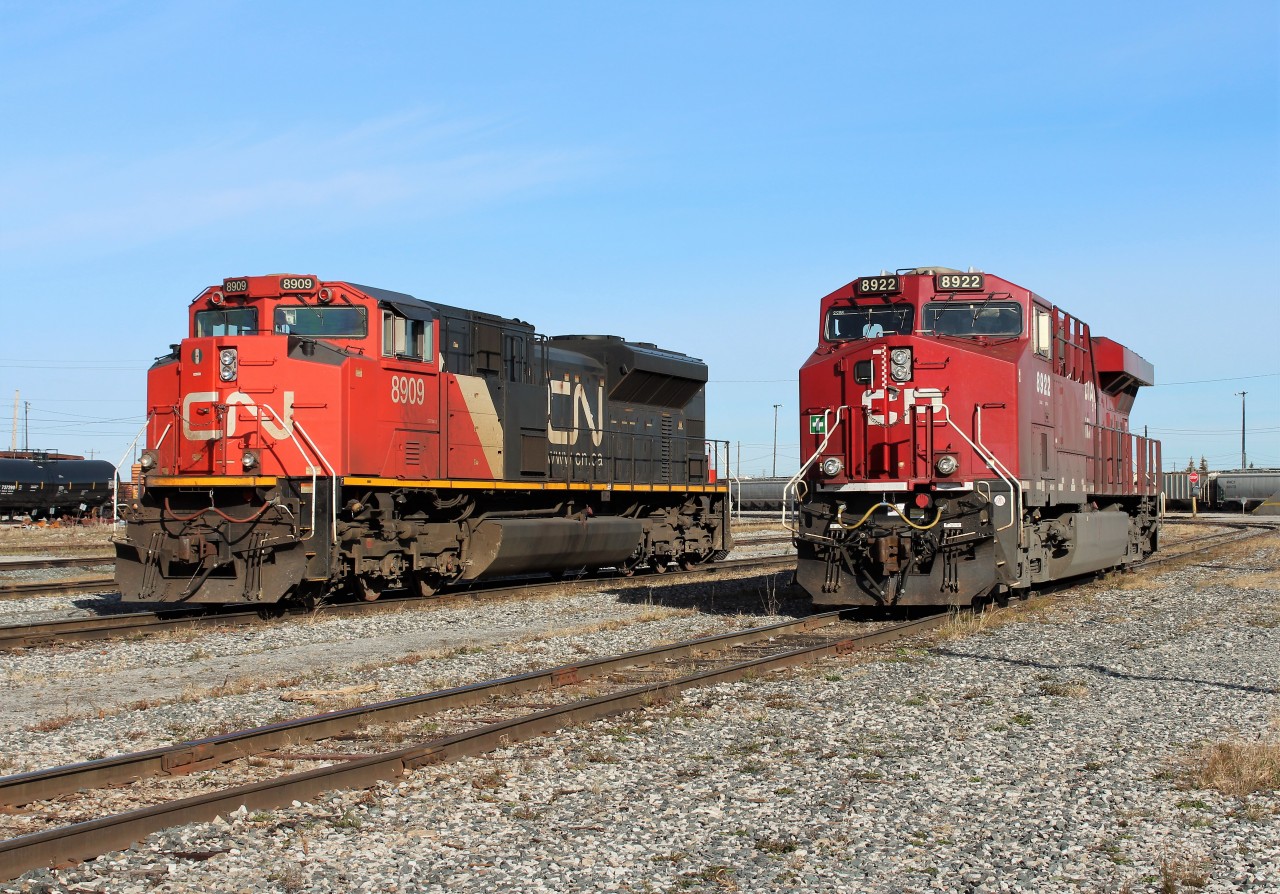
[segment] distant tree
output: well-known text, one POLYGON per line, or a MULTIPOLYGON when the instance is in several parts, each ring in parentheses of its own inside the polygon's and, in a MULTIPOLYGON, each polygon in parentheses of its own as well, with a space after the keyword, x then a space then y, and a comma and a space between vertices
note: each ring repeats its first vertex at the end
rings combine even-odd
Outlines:
POLYGON ((1195 469, 1193 457, 1189 457, 1187 465, 1185 471, 1190 472, 1195 469))
POLYGON ((1206 457, 1202 455, 1200 460, 1200 464, 1199 469, 1201 473, 1207 474, 1209 470, 1209 466, 1206 457))

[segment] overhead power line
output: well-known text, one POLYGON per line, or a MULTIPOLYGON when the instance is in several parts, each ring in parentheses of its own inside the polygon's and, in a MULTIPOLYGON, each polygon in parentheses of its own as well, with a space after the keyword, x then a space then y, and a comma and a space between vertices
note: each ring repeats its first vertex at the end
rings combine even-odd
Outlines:
POLYGON ((1226 382, 1272 377, 1280 377, 1280 372, 1273 372, 1253 375, 1211 379, 1182 381, 1178 382, 1156 383, 1153 387, 1164 387, 1180 385, 1226 382))

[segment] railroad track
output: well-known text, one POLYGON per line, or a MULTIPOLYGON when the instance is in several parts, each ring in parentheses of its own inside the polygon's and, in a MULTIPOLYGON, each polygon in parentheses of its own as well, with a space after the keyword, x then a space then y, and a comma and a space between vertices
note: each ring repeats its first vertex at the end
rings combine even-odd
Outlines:
MULTIPOLYGON (((82 860, 124 847, 154 831, 189 822, 206 821, 239 808, 269 810, 337 788, 364 788, 422 767, 485 752, 577 724, 671 700, 679 692, 839 656, 925 631, 946 622, 949 615, 939 614, 866 632, 866 624, 852 625, 837 611, 802 619, 333 712, 136 753, 0 778, 0 829, 26 833, 0 843, 0 879, 13 878, 30 869, 82 860), (423 741, 414 731, 427 715, 446 733, 423 741), (300 772, 278 775, 281 766, 309 765, 300 772), (68 820, 88 814, 99 818, 78 822, 68 820)), ((1190 549, 1143 563, 1144 568, 1194 555, 1262 531, 1238 529, 1191 538, 1190 549)), ((784 566, 794 560, 788 556, 753 561, 784 566)), ((651 584, 651 579, 621 583, 651 584)))
POLYGON ((1199 520, 1187 518, 1171 520, 1171 523, 1198 526, 1227 528, 1229 530, 1213 532, 1184 539, 1163 548, 1149 558, 1130 567, 1133 570, 1158 567, 1190 556, 1197 555, 1230 543, 1251 539, 1277 529, 1280 525, 1275 522, 1266 523, 1213 520, 1199 520))
MULTIPOLYGON (((69 593, 98 591, 115 587, 113 578, 98 576, 71 580, 30 582, 0 581, 0 600, 10 600, 69 593)), ((26 560, 0 561, 0 572, 62 567, 91 567, 115 562, 113 556, 105 555, 26 560)), ((743 539, 739 546, 750 547, 791 542, 792 538, 788 535, 743 539)))
POLYGON ((74 567, 91 567, 115 563, 115 556, 107 553, 102 555, 31 559, 6 560, 0 561, 0 573, 47 568, 74 567))
MULTIPOLYGON (((102 617, 66 619, 0 627, 0 652, 66 643, 148 636, 170 631, 257 625, 283 617, 305 615, 305 611, 248 610, 206 611, 176 608, 166 611, 133 612, 102 617)), ((794 555, 784 555, 722 561, 685 570, 673 570, 663 575, 626 578, 593 576, 576 579, 479 585, 472 589, 448 592, 427 598, 418 597, 386 598, 373 602, 338 603, 321 607, 316 613, 326 616, 363 616, 369 614, 441 607, 468 601, 494 601, 529 595, 540 590, 557 589, 584 590, 597 588, 603 583, 621 588, 649 587, 714 576, 727 571, 794 571, 794 555)))
POLYGON ((866 627, 841 620, 841 612, 829 612, 797 620, 639 651, 300 719, 136 753, 0 778, 0 828, 27 833, 0 843, 0 879, 11 879, 33 868, 84 860, 127 846, 149 833, 180 824, 209 820, 243 806, 250 810, 269 810, 334 789, 365 788, 427 765, 447 762, 612 715, 669 701, 682 691, 839 656, 925 631, 948 620, 945 613, 865 632, 866 627), (426 715, 449 732, 426 740, 414 732, 426 715), (102 798, 147 805, 103 816, 102 798), (286 761, 321 765, 281 777, 274 768, 286 761), (68 818, 86 811, 100 818, 68 823, 68 818), (188 777, 200 770, 199 782, 188 777))
POLYGON ((83 592, 98 592, 115 588, 114 578, 98 576, 66 580, 27 582, 0 582, 0 600, 11 600, 59 594, 83 592))

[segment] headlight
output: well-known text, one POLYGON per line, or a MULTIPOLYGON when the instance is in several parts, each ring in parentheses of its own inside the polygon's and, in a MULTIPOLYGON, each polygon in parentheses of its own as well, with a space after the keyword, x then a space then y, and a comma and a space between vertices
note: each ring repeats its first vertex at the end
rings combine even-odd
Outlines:
POLYGON ((954 456, 944 454, 938 457, 935 463, 935 468, 939 475, 946 476, 953 474, 958 469, 958 462, 954 456))
POLYGON ((822 471, 827 477, 832 477, 840 473, 843 469, 843 463, 841 459, 837 457, 828 457, 822 463, 822 471))
POLYGON ((242 465, 245 470, 250 470, 257 466, 258 462, 258 455, 253 451, 246 450, 242 457, 242 465))
POLYGON ((149 471, 156 466, 156 455, 150 451, 145 451, 139 459, 139 466, 144 471, 149 471))
POLYGON ((226 348, 221 350, 219 354, 220 372, 220 377, 222 381, 231 381, 236 378, 238 370, 238 364, 237 353, 235 349, 226 348))
POLYGON ((908 348, 895 348, 890 353, 890 374, 894 381, 905 382, 912 378, 912 351, 908 348))

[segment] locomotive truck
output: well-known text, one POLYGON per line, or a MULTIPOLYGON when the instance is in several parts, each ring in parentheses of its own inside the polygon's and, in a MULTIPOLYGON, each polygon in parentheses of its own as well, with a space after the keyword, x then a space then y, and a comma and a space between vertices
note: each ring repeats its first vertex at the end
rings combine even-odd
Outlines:
POLYGON ((819 344, 800 371, 802 471, 789 483, 798 552, 797 581, 817 605, 956 605, 1028 591, 1039 583, 1133 563, 1157 549, 1159 529, 1160 445, 1129 430, 1129 414, 1138 389, 1155 382, 1152 364, 1112 339, 1092 336, 1088 325, 1033 292, 995 275, 929 266, 857 278, 821 301, 819 344))
POLYGON ((719 443, 705 440, 705 364, 684 354, 613 336, 541 336, 526 322, 421 300, 399 292, 300 275, 234 277, 204 290, 190 303, 188 335, 148 370, 147 448, 140 458, 142 492, 123 509, 127 530, 117 542, 117 581, 127 601, 266 604, 289 601, 310 604, 351 594, 371 601, 388 589, 409 589, 428 596, 451 582, 528 572, 616 566, 625 574, 644 564, 657 571, 709 561, 731 548, 726 476, 718 474, 719 443))

